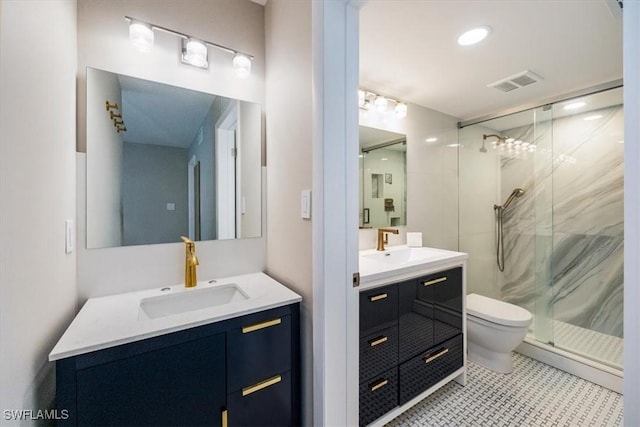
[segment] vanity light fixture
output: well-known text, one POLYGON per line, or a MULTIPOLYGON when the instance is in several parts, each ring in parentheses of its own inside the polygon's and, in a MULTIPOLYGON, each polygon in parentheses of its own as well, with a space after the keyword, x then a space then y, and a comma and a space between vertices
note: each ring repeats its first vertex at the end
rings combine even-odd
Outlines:
POLYGON ((226 52, 232 55, 232 64, 237 76, 240 78, 245 79, 249 77, 251 72, 251 63, 254 57, 250 55, 222 45, 198 38, 164 27, 137 19, 126 15, 125 19, 129 21, 129 31, 130 39, 134 47, 140 50, 147 52, 151 50, 154 42, 154 30, 156 30, 175 35, 182 39, 182 46, 180 54, 183 63, 205 69, 207 69, 209 64, 208 57, 208 47, 210 46, 226 52))
POLYGON ((358 104, 360 109, 366 110, 370 110, 373 105, 377 111, 382 114, 387 114, 392 110, 398 118, 403 118, 407 116, 408 107, 406 103, 374 93, 370 91, 360 89, 358 92, 358 104))
POLYGON ((133 46, 138 50, 144 52, 148 52, 152 49, 154 42, 154 34, 152 28, 149 24, 139 21, 132 19, 131 18, 129 26, 129 32, 130 40, 133 46))
POLYGON ((192 38, 186 39, 188 40, 182 39, 182 50, 181 61, 186 64, 205 69, 208 69, 208 50, 206 45, 199 40, 192 38))
POLYGON ((233 66, 237 76, 242 79, 245 79, 249 77, 251 72, 251 59, 247 55, 240 53, 236 53, 233 58, 233 66))

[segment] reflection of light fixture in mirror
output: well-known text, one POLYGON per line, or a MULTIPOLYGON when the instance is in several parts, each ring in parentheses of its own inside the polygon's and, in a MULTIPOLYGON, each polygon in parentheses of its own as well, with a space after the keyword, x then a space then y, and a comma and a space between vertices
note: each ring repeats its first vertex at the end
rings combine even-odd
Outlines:
POLYGON ((386 114, 390 112, 391 108, 389 107, 390 103, 397 118, 403 118, 407 116, 408 107, 406 103, 368 91, 360 89, 358 92, 358 104, 360 109, 369 110, 373 104, 378 112, 382 114, 386 114))
POLYGON ((358 93, 358 103, 360 108, 364 108, 367 101, 365 92, 363 90, 359 90, 358 93))
POLYGON ((144 52, 150 52, 153 46, 154 40, 154 34, 151 26, 143 22, 135 20, 130 20, 129 31, 130 40, 133 46, 138 50, 144 52))
POLYGON ((388 103, 387 98, 383 96, 379 95, 375 98, 374 104, 376 108, 379 112, 386 112, 388 103))
POLYGON ((206 69, 208 66, 208 51, 207 46, 214 47, 233 55, 232 64, 237 76, 243 79, 250 77, 252 57, 254 56, 243 53, 231 48, 199 38, 192 37, 186 34, 164 27, 154 24, 146 22, 125 15, 125 19, 129 21, 130 40, 135 47, 144 51, 149 51, 153 45, 154 37, 154 30, 156 30, 175 35, 182 38, 181 61, 186 64, 206 69))
POLYGON ((407 113, 407 105, 404 103, 398 102, 395 107, 395 112, 397 116, 397 117, 401 118, 406 117, 407 113))
POLYGON ((426 139, 425 138, 425 142, 430 143, 438 141, 438 138, 434 137, 430 137, 426 139))
POLYGON ((208 69, 208 50, 206 44, 196 39, 190 38, 187 40, 182 39, 182 52, 181 61, 186 64, 205 69, 208 69))
POLYGON ((241 53, 236 53, 233 58, 233 66, 237 76, 242 79, 245 79, 249 77, 251 72, 251 60, 248 56, 241 53))

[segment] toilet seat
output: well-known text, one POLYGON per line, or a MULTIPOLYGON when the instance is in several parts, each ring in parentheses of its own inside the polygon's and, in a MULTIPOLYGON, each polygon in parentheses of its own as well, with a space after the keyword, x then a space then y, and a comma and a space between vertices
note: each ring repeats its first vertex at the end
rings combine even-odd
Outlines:
POLYGON ((517 327, 527 327, 530 323, 532 319, 531 313, 525 309, 515 305, 476 294, 470 294, 466 296, 466 310, 468 314, 496 324, 517 327))

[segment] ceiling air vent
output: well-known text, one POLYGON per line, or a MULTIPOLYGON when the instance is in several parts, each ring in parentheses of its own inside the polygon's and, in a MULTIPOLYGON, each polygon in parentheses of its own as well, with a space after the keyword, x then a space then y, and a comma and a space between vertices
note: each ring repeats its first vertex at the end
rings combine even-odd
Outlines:
POLYGON ((543 80, 543 78, 532 72, 527 70, 516 74, 504 79, 495 82, 486 86, 497 89, 503 92, 508 92, 537 82, 543 80))

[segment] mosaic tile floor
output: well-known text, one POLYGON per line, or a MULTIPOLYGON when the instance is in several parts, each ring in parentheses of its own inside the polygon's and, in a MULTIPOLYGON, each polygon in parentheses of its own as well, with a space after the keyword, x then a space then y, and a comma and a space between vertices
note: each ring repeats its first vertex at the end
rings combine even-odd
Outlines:
POLYGON ((497 426, 584 427, 588 426, 603 427, 622 426, 622 395, 609 390, 520 354, 514 352, 514 372, 509 375, 498 374, 470 362, 467 387, 462 387, 453 381, 408 411, 390 422, 387 426, 461 427, 466 426, 474 427, 497 426))

